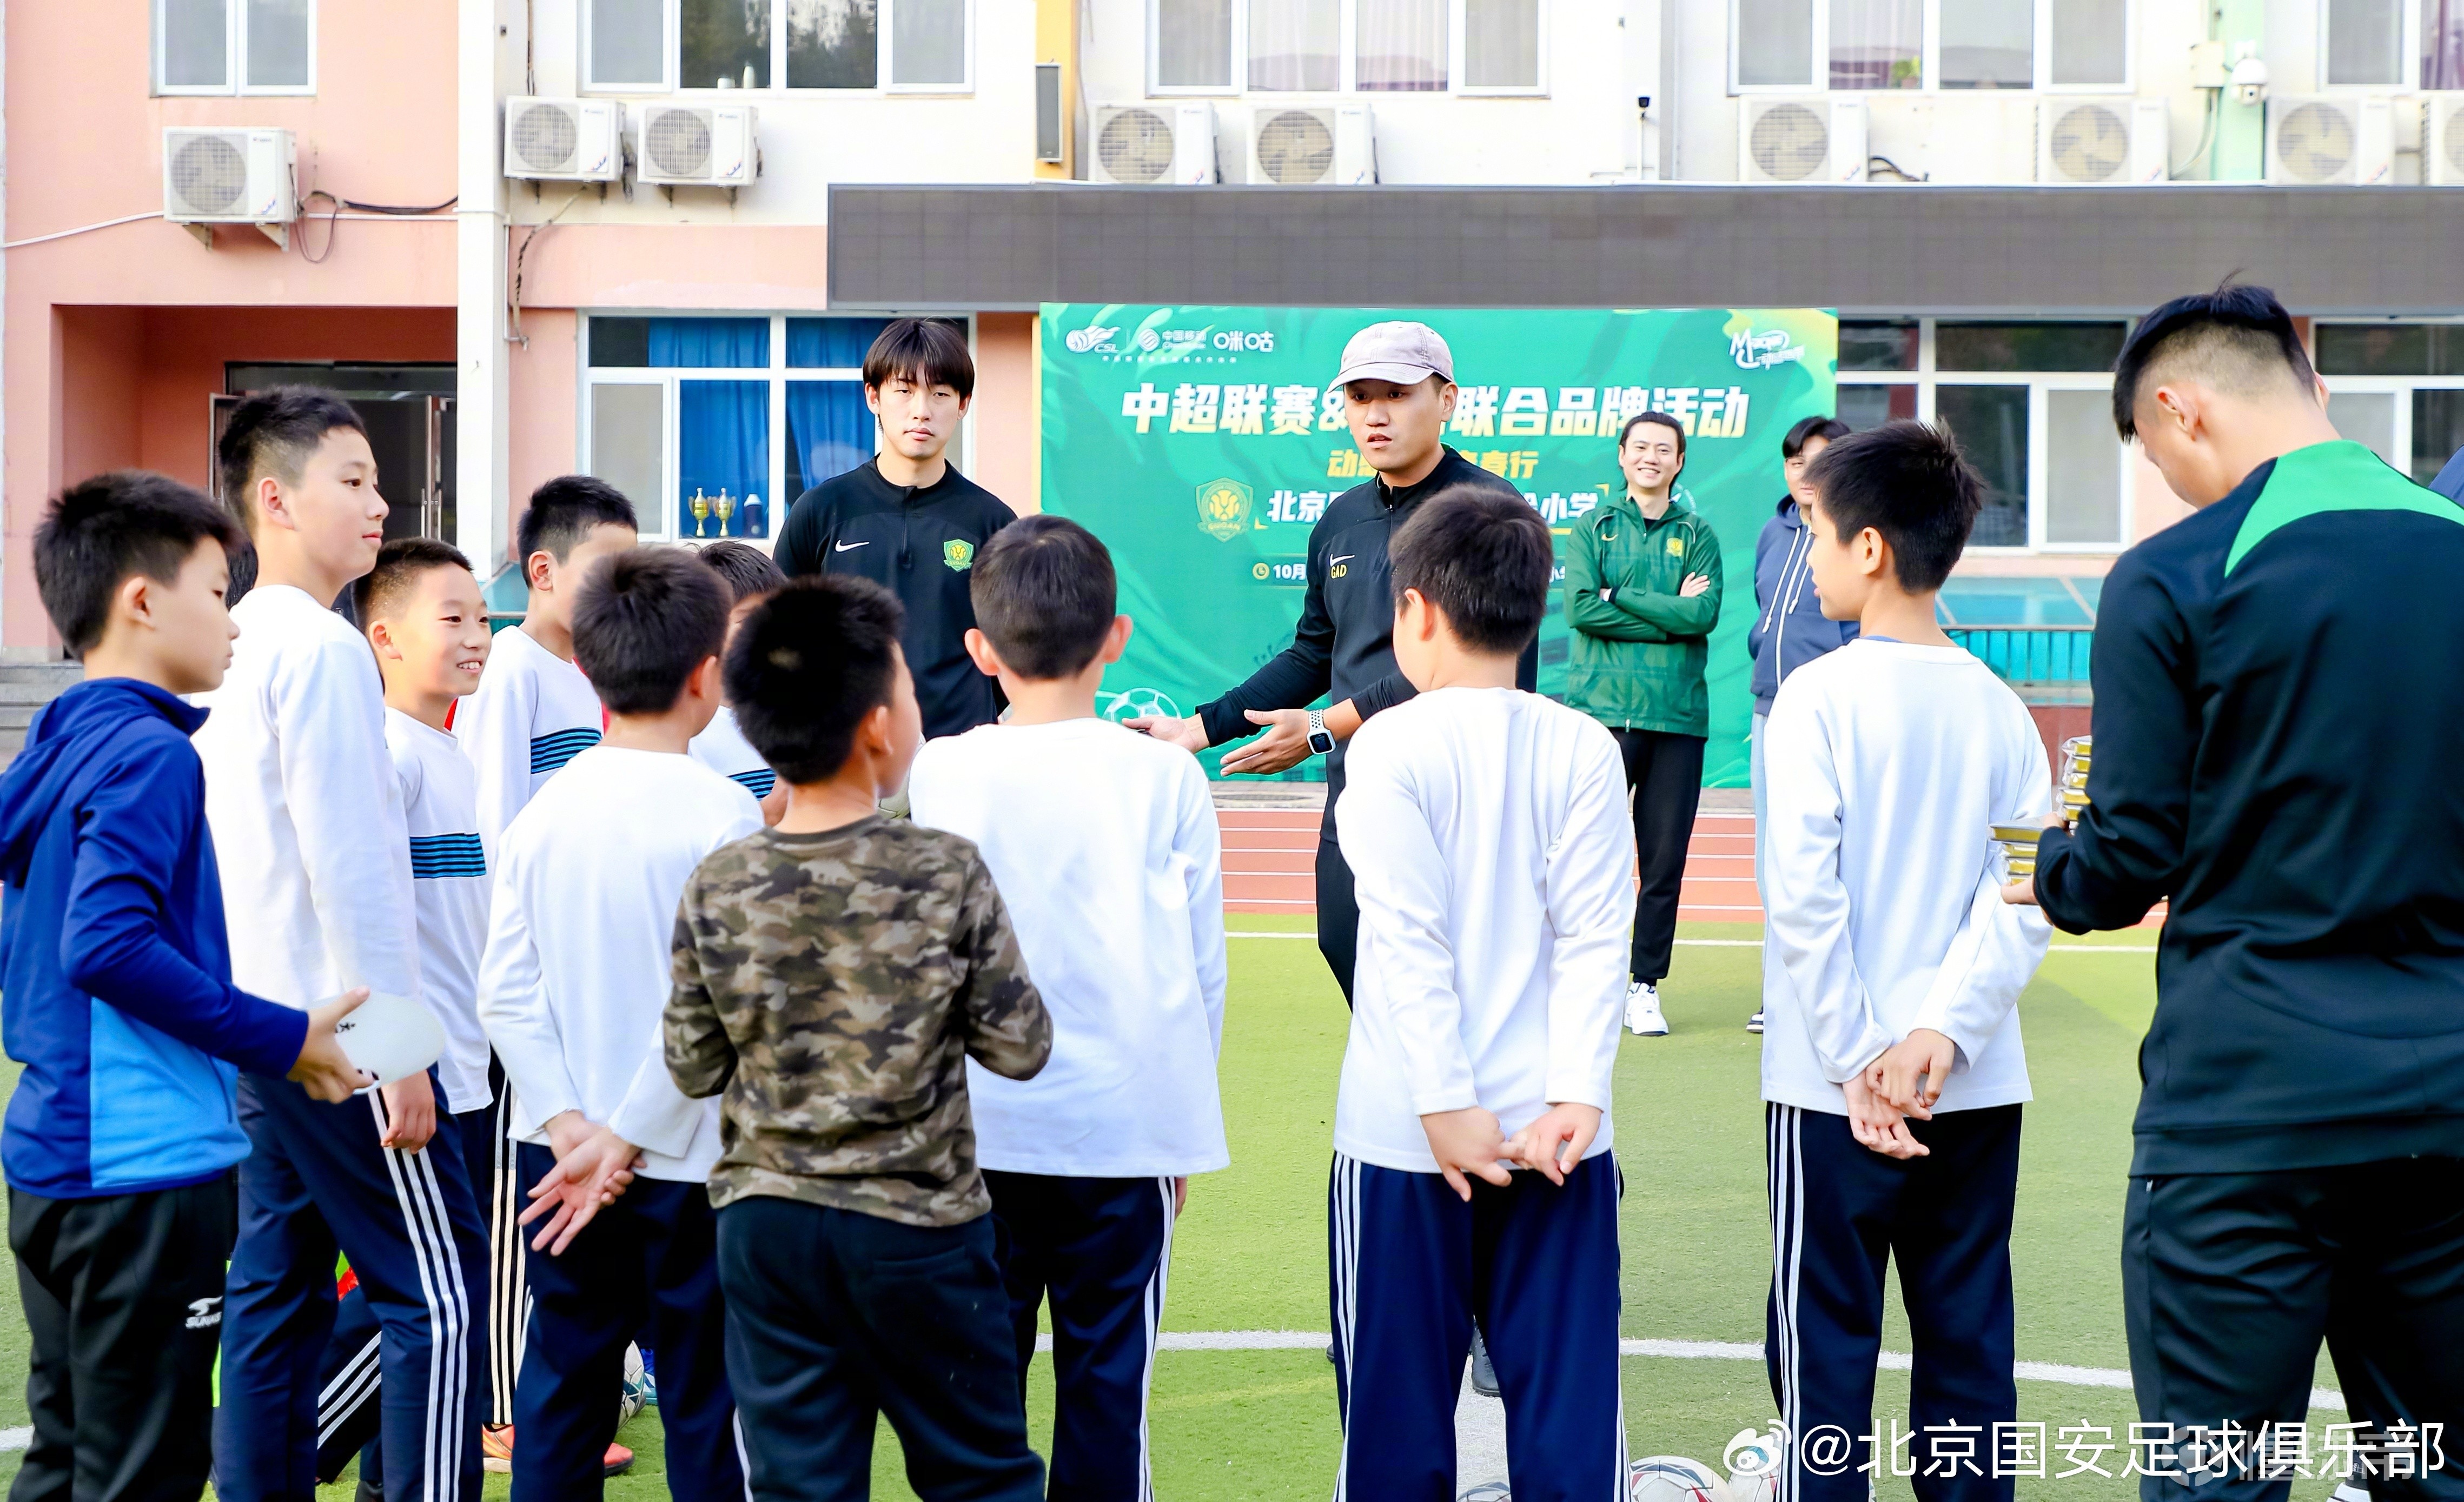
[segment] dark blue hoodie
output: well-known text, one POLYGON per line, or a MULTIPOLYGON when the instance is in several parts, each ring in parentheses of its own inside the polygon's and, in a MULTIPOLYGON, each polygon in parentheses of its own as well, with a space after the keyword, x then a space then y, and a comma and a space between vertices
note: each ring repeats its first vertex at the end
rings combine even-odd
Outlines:
POLYGON ((1755 663, 1750 680, 1756 714, 1768 714, 1782 679, 1797 668, 1857 638, 1859 628, 1856 621, 1831 621, 1823 616, 1812 580, 1809 555, 1813 537, 1793 497, 1784 497, 1757 538, 1755 556, 1756 617, 1748 634, 1748 648, 1755 663))
POLYGON ((231 985, 219 876, 204 814, 202 763, 187 740, 207 714, 150 684, 116 677, 72 686, 36 718, 26 749, 0 778, 0 1042, 24 1070, 0 1128, 0 1165, 11 1186, 37 1197, 74 1199, 171 1188, 213 1179, 248 1154, 249 1143, 236 1121, 233 1066, 280 1078, 294 1065, 306 1033, 306 1013, 247 994, 231 985))

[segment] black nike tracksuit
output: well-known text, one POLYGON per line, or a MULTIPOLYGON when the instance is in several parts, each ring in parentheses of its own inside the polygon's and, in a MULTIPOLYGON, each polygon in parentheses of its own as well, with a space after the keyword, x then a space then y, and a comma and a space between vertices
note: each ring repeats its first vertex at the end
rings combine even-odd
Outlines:
MULTIPOLYGON (((2464 683, 2453 658, 2464 625, 2464 510, 2413 485, 2356 445, 2330 442, 2263 464, 2229 496, 2123 554, 2106 579, 2093 645, 2094 741, 2087 807, 2075 834, 2045 833, 2034 885, 2048 918, 2068 932, 2125 926, 2169 897, 2157 963, 2158 1008, 2139 1054, 2143 1087, 2124 1224, 2123 1282, 2134 1381, 2143 1420, 2183 1428, 2301 1421, 2323 1337, 2356 1422, 2459 1425, 2464 1413, 2464 683)), ((2445 1470, 2427 1477, 2365 1476, 2375 1501, 2464 1494, 2452 1439, 2445 1470)), ((2236 1472, 2199 1492, 2229 1499, 2283 1497, 2289 1481, 2236 1472)), ((2143 1498, 2179 1496, 2178 1481, 2147 1477, 2143 1498)))
POLYGON ((775 559, 789 577, 829 573, 869 577, 896 594, 906 611, 901 645, 915 685, 926 737, 956 734, 997 719, 1002 705, 996 681, 980 672, 964 651, 963 635, 976 624, 970 591, 972 563, 994 533, 1017 519, 1010 507, 951 467, 930 487, 901 487, 887 480, 872 460, 806 490, 789 509, 776 543, 775 559))
MULTIPOLYGON (((1388 546, 1393 533, 1426 498, 1458 487, 1525 498, 1511 483, 1463 459, 1449 446, 1429 475, 1416 485, 1395 489, 1376 477, 1335 496, 1312 530, 1308 550, 1306 597, 1292 644, 1236 687, 1197 710, 1211 745, 1220 746, 1259 732, 1244 711, 1306 707, 1323 696, 1333 704, 1349 700, 1364 720, 1417 694, 1397 667, 1392 645, 1394 600, 1388 546)), ((1327 803, 1316 861, 1316 913, 1319 946, 1349 1001, 1353 989, 1358 919, 1352 874, 1335 839, 1335 809, 1345 781, 1342 745, 1329 756, 1327 803)), ((1524 652, 1517 675, 1518 687, 1536 688, 1537 642, 1524 652)))

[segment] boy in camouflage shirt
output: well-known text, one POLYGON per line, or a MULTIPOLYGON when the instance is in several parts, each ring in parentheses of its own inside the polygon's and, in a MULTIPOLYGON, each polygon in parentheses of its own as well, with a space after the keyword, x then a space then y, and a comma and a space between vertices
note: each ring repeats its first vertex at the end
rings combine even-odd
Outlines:
POLYGON ((1051 1020, 1027 974, 997 888, 971 842, 877 814, 877 798, 901 785, 920 745, 920 713, 898 642, 900 609, 892 596, 861 578, 827 575, 792 582, 745 619, 727 653, 724 685, 744 734, 789 790, 779 824, 709 856, 689 882, 677 916, 664 1044, 669 1070, 687 1096, 721 1095, 721 1156, 712 1175, 729 1358, 756 1495, 840 1497, 866 1484, 878 1414, 899 1433, 913 1482, 926 1497, 1041 1498, 1044 1468, 1030 1449, 986 1191, 977 1166, 964 1059, 1013 1079, 1035 1076, 1051 1052, 1051 1020))

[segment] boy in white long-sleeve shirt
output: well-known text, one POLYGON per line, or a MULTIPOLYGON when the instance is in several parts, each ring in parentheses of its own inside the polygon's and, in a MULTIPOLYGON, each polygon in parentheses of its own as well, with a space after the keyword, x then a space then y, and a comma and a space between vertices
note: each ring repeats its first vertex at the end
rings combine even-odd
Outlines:
POLYGON ((1545 522, 1519 498, 1461 490, 1425 501, 1391 542, 1397 662, 1419 696, 1370 720, 1352 741, 1336 830, 1360 895, 1360 964, 1335 1115, 1330 1206, 1331 1291, 1344 1441, 1336 1495, 1436 1502, 1455 1495, 1453 1415, 1477 1317, 1506 1404, 1511 1488, 1517 1496, 1622 1496, 1627 1479, 1618 1378, 1618 1174, 1611 1150, 1611 1083, 1627 977, 1635 853, 1621 760, 1612 736, 1590 717, 1514 687, 1517 663, 1549 608, 1552 545, 1545 522))
POLYGON ((575 757, 509 824, 499 846, 478 1011, 515 1091, 520 1182, 548 1189, 524 1218, 548 1215, 530 1245, 530 1314, 515 1397, 514 1484, 517 1496, 599 1496, 627 1344, 647 1328, 657 1351, 669 1488, 679 1502, 741 1498, 744 1488, 723 1352, 724 1317, 715 1265, 715 1222, 705 1185, 721 1149, 717 1104, 682 1096, 665 1066, 660 1024, 670 990, 670 944, 684 885, 704 855, 763 827, 752 794, 686 754, 717 707, 728 603, 718 579, 684 554, 638 549, 605 559, 585 577, 574 612, 575 653, 608 708, 607 738, 575 757))
MULTIPOLYGON (((474 767, 478 829, 490 871, 497 870, 497 846, 504 829, 547 781, 604 733, 603 705, 575 660, 572 630, 575 597, 585 572, 595 561, 637 545, 636 514, 628 499, 602 479, 570 474, 547 481, 533 492, 517 527, 516 551, 528 591, 524 620, 495 636, 478 689, 457 704, 451 722, 454 739, 474 767)), ((506 1170, 487 1182, 493 1191, 484 1203, 494 1273, 489 1347, 506 1359, 490 1362, 487 1432, 483 1440, 491 1469, 506 1469, 515 1373, 527 1297, 527 1255, 517 1219, 526 1204, 506 1170)), ((511 1119, 501 1065, 491 1066, 500 1131, 511 1119)), ((509 1136, 492 1148, 492 1162, 509 1169, 514 1152, 509 1136)))
MULTIPOLYGON (((258 555, 256 585, 231 612, 241 632, 222 687, 197 700, 211 712, 193 741, 206 768, 206 800, 231 932, 233 982, 255 993, 303 1009, 354 985, 443 1010, 422 986, 409 847, 402 800, 385 740, 382 684, 368 643, 328 604, 375 561, 386 513, 370 447, 353 409, 327 393, 283 387, 239 403, 220 443, 218 461, 258 555)), ((243 1076, 238 1109, 253 1146, 239 1172, 240 1228, 227 1284, 215 1459, 216 1492, 233 1502, 307 1495, 316 1478, 319 1361, 334 1323, 336 1249, 348 1258, 382 1327, 383 1475, 402 1497, 478 1496, 479 1331, 487 1295, 460 1272, 484 1256, 479 1221, 456 1135, 437 1132, 437 1082, 431 1070, 337 1106, 316 1103, 295 1089, 243 1076)))
MULTIPOLYGON (((1908 1423, 1924 1502, 2009 1499, 2013 1487, 1981 1446, 1995 1425, 2015 1420, 2010 1239, 2027 1073, 2015 1001, 2042 958, 2051 931, 2037 911, 2004 905, 1993 823, 2039 823, 2053 797, 2043 742, 2016 695, 1936 626, 1935 596, 1962 551, 1981 505, 1982 483, 1946 433, 1906 421, 1837 440, 1808 469, 1809 565, 1827 618, 1859 622, 1859 639, 1794 671, 1779 688, 1766 729, 1768 945, 1762 1072, 1775 1252, 1766 1352, 1775 1400, 1790 1435, 1869 1436, 1887 1261, 1898 1258, 1916 1350, 1908 1423)), ((1781 1491, 1793 1502, 1859 1502, 1874 1455, 1817 1469, 1795 1445, 1781 1491)))
POLYGON ((1135 1502, 1150 1493, 1146 1405, 1177 1215, 1191 1176, 1229 1165, 1217 1081, 1226 977, 1220 830, 1204 771, 1188 751, 1107 723, 1094 709, 1103 671, 1125 649, 1133 624, 1116 611, 1116 577, 1109 551, 1083 526, 1037 514, 1005 527, 977 555, 970 582, 976 620, 965 644, 979 669, 999 679, 1012 708, 1007 721, 927 743, 908 779, 913 822, 974 840, 1004 899, 1028 969, 1054 1020, 1053 1055, 1031 1080, 1007 1079, 971 1061, 968 1081, 979 1162, 999 1231, 1023 1396, 1042 1307, 1049 1296, 1056 1386, 1049 1485, 1054 1495, 1135 1502))

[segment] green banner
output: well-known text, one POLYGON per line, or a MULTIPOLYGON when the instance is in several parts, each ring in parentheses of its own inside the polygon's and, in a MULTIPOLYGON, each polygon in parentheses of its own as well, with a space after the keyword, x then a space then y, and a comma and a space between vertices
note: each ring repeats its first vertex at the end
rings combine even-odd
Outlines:
MULTIPOLYGON (((1349 441, 1339 395, 1327 392, 1347 338, 1366 324, 1394 317, 1426 321, 1449 341, 1461 392, 1446 441, 1471 460, 1517 484, 1557 533, 1623 484, 1613 450, 1624 418, 1655 408, 1680 418, 1690 437, 1680 487, 1718 533, 1727 568, 1722 615, 1709 648, 1712 736, 1705 763, 1707 786, 1746 784, 1753 543, 1784 490, 1779 440, 1798 419, 1834 411, 1837 320, 1815 310, 1434 311, 1046 304, 1042 309, 1042 505, 1084 523, 1111 547, 1135 630, 1126 657, 1106 674, 1105 713, 1117 719, 1155 709, 1184 715, 1240 682, 1289 643, 1302 603, 1309 533, 1331 498, 1373 476, 1349 441)), ((1556 607, 1541 633, 1541 691, 1563 689, 1569 627, 1556 607)), ((1287 776, 1323 776, 1314 757, 1287 776)))

